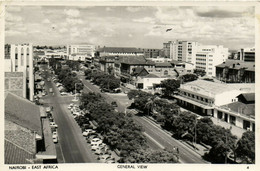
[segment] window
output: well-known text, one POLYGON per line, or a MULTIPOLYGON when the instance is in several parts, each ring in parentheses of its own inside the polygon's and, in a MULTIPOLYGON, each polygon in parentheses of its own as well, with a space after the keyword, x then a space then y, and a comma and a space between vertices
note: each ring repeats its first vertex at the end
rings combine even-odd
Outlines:
POLYGON ((164 73, 164 75, 168 75, 168 70, 165 70, 164 73))

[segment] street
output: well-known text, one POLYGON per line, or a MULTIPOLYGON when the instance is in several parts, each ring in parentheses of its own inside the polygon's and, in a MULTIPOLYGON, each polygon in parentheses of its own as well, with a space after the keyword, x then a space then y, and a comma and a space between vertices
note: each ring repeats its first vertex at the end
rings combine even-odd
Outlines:
MULTIPOLYGON (((156 150, 164 148, 168 148, 171 149, 174 147, 178 147, 180 152, 180 162, 185 163, 209 163, 205 161, 198 154, 189 148, 173 138, 160 128, 144 117, 134 116, 133 118, 138 124, 143 126, 144 130, 145 130, 144 135, 146 135, 148 141, 148 145, 153 149, 156 150)), ((108 103, 110 103, 113 101, 117 101, 118 106, 117 110, 121 112, 124 112, 127 106, 125 103, 121 103, 122 100, 118 100, 114 97, 113 99, 110 95, 107 95, 110 93, 101 93, 99 89, 97 86, 91 84, 89 81, 85 80, 84 76, 79 76, 84 84, 84 92, 91 92, 91 91, 100 93, 105 98, 108 103)))
MULTIPOLYGON (((44 102, 48 105, 54 107, 53 116, 55 121, 58 126, 58 131, 59 141, 57 145, 57 149, 58 161, 60 160, 66 163, 97 163, 95 155, 91 153, 91 148, 87 146, 87 141, 83 138, 81 130, 71 115, 67 108, 67 104, 71 103, 72 97, 65 96, 61 96, 58 90, 52 82, 48 82, 45 78, 45 85, 47 92, 49 88, 53 88, 54 94, 48 93, 47 97, 43 97, 44 102)), ((47 66, 43 66, 47 78, 51 78, 50 74, 47 68, 47 66)))

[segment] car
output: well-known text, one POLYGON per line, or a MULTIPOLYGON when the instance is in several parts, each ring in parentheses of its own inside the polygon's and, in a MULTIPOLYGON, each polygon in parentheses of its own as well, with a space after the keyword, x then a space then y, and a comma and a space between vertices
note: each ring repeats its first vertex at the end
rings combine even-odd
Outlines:
POLYGON ((87 136, 92 133, 96 133, 97 132, 91 129, 85 129, 85 130, 82 134, 84 135, 82 136, 87 136))
POLYGON ((118 102, 114 101, 110 104, 114 107, 118 107, 117 103, 118 102))
POLYGON ((58 128, 58 125, 54 122, 50 122, 50 127, 53 128, 58 128))
POLYGON ((54 143, 58 143, 58 137, 54 137, 53 140, 54 143))
POLYGON ((62 92, 60 93, 62 96, 67 95, 69 94, 66 92, 62 92))
POLYGON ((58 137, 58 135, 57 131, 54 131, 52 136, 53 138, 58 137))

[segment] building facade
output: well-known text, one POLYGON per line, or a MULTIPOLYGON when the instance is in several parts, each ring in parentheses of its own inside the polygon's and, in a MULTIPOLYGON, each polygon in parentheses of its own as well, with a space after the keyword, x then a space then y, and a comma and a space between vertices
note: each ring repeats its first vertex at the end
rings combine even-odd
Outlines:
POLYGON ((238 56, 237 54, 239 60, 247 62, 255 62, 255 48, 244 48, 246 49, 242 49, 238 52, 238 56))
POLYGON ((143 49, 144 53, 144 57, 147 58, 156 58, 160 56, 161 50, 162 49, 143 49))
POLYGON ((183 61, 188 62, 195 63, 195 59, 196 49, 198 45, 198 43, 196 42, 184 41, 180 40, 176 40, 174 41, 170 41, 167 43, 163 43, 163 49, 165 56, 165 57, 170 58, 173 60, 179 61, 183 61))
POLYGON ((223 46, 215 45, 201 45, 197 47, 196 57, 196 61, 195 65, 196 69, 205 71, 207 76, 211 77, 215 77, 216 75, 216 71, 215 66, 220 64, 227 60, 228 58, 228 48, 224 48, 223 46))
MULTIPOLYGON (((239 115, 234 113, 231 109, 227 109, 227 106, 231 105, 231 104, 239 102, 239 95, 246 93, 255 93, 255 84, 232 84, 220 83, 212 82, 204 80, 197 80, 195 81, 184 84, 181 84, 178 95, 173 96, 178 99, 178 103, 183 107, 193 112, 206 116, 210 116, 221 119, 231 124, 230 120, 236 120, 240 122, 244 122, 240 120, 245 120, 245 122, 250 121, 251 126, 254 122, 251 117, 244 115, 239 115), (225 113, 224 115, 218 114, 220 112, 225 113), (235 116, 238 119, 234 119, 235 116), (227 119, 231 117, 231 119, 227 119)), ((244 129, 246 128, 242 125, 237 122, 236 126, 244 129)), ((253 128, 253 126, 249 128, 253 128)))
POLYGON ((34 69, 33 60, 33 48, 32 44, 11 44, 10 46, 9 55, 6 51, 7 55, 5 57, 5 64, 6 62, 5 72, 22 72, 23 74, 23 97, 26 98, 31 99, 29 100, 33 101, 34 93, 34 78, 33 73, 34 69))
POLYGON ((239 60, 227 60, 224 62, 216 66, 216 78, 224 82, 237 83, 255 83, 255 62, 246 62, 239 60))
POLYGON ((144 54, 143 50, 139 48, 125 47, 105 47, 97 49, 97 56, 103 57, 104 56, 144 56, 144 54))
POLYGON ((79 60, 84 61, 86 57, 92 57, 90 58, 94 57, 95 53, 95 46, 93 45, 83 44, 81 45, 67 45, 67 56, 69 60, 79 60))

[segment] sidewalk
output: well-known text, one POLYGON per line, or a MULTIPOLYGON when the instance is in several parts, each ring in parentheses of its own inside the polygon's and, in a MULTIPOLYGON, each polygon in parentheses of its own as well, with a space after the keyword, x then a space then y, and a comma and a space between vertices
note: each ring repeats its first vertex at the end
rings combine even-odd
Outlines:
MULTIPOLYGON (((195 152, 201 156, 203 156, 205 152, 209 151, 208 150, 208 149, 200 144, 195 143, 197 144, 192 145, 194 144, 193 143, 184 141, 182 140, 177 140, 187 147, 191 149, 195 152), (194 148, 196 147, 196 149, 194 148), (195 145, 195 147, 194 146, 195 145)), ((170 132, 166 130, 161 128, 161 126, 157 123, 156 122, 152 117, 145 117, 150 120, 152 124, 159 128, 169 135, 172 136, 172 132, 171 134, 170 132)))
POLYGON ((231 133, 236 136, 237 136, 239 140, 241 138, 243 133, 247 131, 243 129, 235 126, 234 125, 232 126, 231 124, 227 123, 226 122, 216 118, 212 117, 211 118, 211 119, 215 125, 218 125, 223 127, 227 129, 230 129, 231 127, 231 133))

